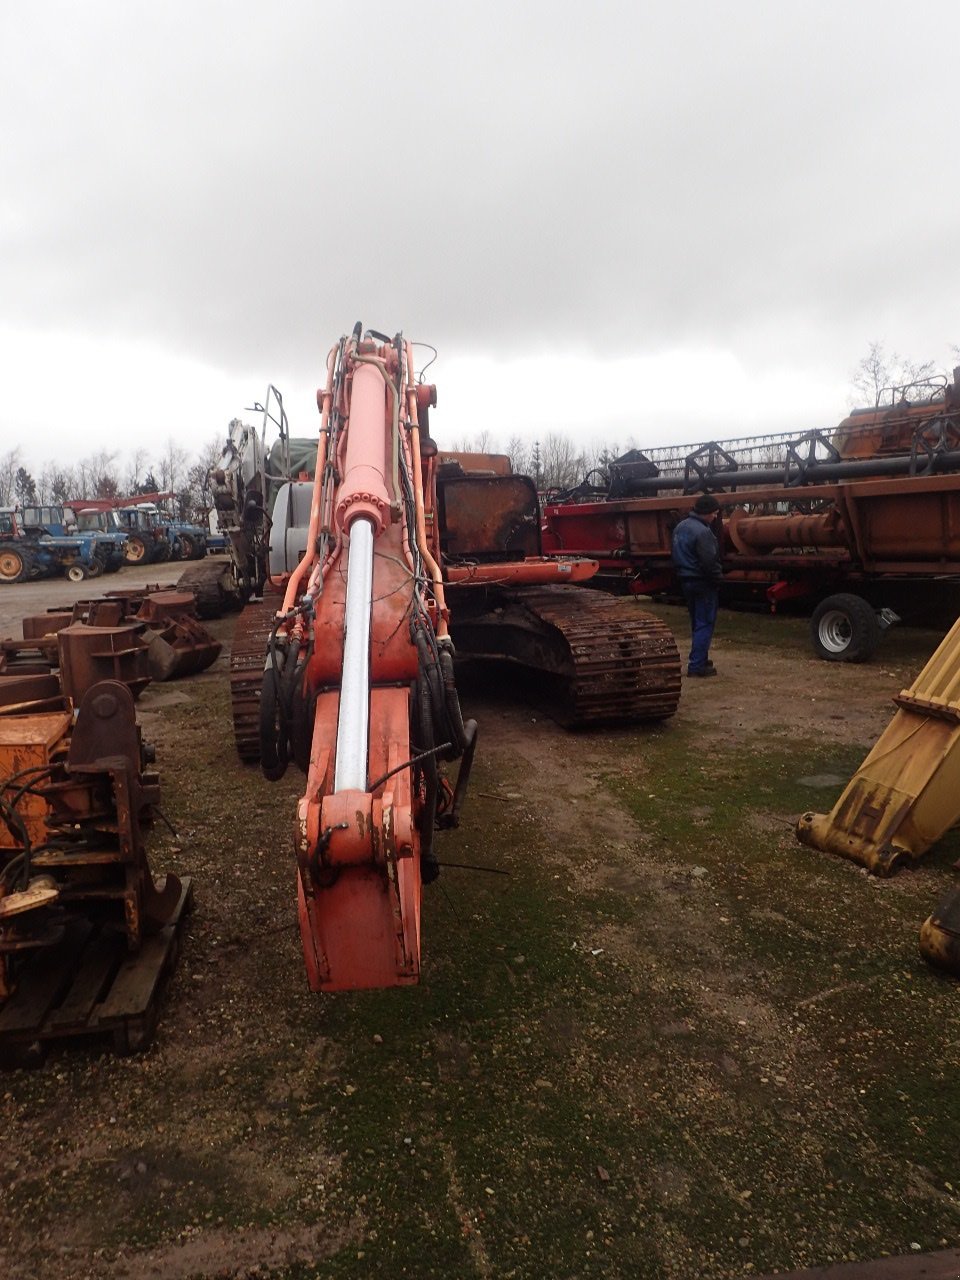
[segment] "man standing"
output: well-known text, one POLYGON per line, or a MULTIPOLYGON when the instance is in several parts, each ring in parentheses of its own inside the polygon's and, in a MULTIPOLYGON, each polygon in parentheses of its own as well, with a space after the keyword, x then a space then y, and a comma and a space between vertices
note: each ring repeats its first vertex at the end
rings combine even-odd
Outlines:
POLYGON ((711 526, 720 505, 714 496, 704 493, 696 501, 691 511, 674 529, 672 539, 672 557, 690 614, 692 637, 687 674, 694 677, 710 677, 718 674, 708 656, 717 615, 719 587, 722 576, 719 545, 711 526))

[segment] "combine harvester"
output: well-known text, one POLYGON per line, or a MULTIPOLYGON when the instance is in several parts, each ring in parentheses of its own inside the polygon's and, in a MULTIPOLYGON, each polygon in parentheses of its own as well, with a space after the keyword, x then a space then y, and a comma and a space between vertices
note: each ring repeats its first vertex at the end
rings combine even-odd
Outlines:
POLYGON ((762 598, 772 610, 789 601, 812 607, 811 639, 816 654, 831 661, 864 661, 874 653, 883 631, 902 612, 920 612, 931 603, 933 584, 960 583, 960 368, 952 379, 890 390, 878 407, 855 411, 832 432, 811 431, 799 437, 772 436, 629 454, 611 465, 603 486, 586 483, 548 499, 544 511, 543 546, 551 554, 594 556, 601 564, 594 583, 613 591, 652 595, 676 591, 670 556, 670 533, 701 492, 713 492, 720 504, 716 528, 724 557, 726 599, 762 598))
MULTIPOLYGON (((358 326, 328 354, 326 385, 318 395, 321 434, 310 465, 314 480, 282 483, 271 501, 262 436, 235 423, 214 496, 230 536, 237 587, 252 598, 239 620, 233 656, 232 690, 238 750, 244 759, 259 759, 267 778, 278 779, 292 759, 308 776, 295 821, 300 926, 309 984, 314 991, 411 984, 419 979, 421 886, 438 876, 434 831, 458 824, 477 740, 477 725, 461 716, 454 674, 454 652, 509 659, 550 680, 571 725, 661 719, 675 712, 680 692, 679 654, 668 628, 631 605, 568 584, 590 578, 596 562, 542 557, 538 498, 532 482, 522 477, 468 474, 461 466, 440 468, 428 425, 437 390, 416 380, 411 344, 358 326), (446 779, 443 765, 461 761, 455 784, 446 779)), ((289 438, 281 439, 287 475, 296 467, 289 438)))

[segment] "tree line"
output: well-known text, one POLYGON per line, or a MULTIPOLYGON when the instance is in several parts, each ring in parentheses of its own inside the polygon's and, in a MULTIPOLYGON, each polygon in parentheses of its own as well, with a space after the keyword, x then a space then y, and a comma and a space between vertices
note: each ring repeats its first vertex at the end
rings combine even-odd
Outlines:
MULTIPOLYGON (((70 499, 109 498, 156 492, 174 492, 181 518, 205 522, 210 505, 206 484, 207 474, 220 458, 224 436, 215 436, 194 456, 170 438, 161 453, 151 454, 141 447, 124 456, 117 451, 99 450, 72 466, 47 463, 35 477, 27 468, 18 447, 0 456, 0 505, 61 503, 70 499)), ((558 430, 546 434, 542 440, 528 440, 516 434, 509 438, 504 451, 491 431, 484 429, 473 437, 460 437, 451 447, 454 452, 507 453, 515 473, 532 476, 541 491, 569 488, 593 473, 605 478, 609 464, 636 443, 632 438, 626 443, 585 444, 558 430)), ((888 388, 922 385, 935 374, 935 362, 906 359, 879 340, 868 343, 868 349, 850 375, 851 403, 861 406, 879 404, 888 388)), ((652 450, 661 465, 683 453, 677 446, 652 450)), ((955 359, 960 360, 960 345, 951 347, 955 359)))
POLYGON ((102 449, 71 465, 48 463, 35 475, 28 469, 18 446, 0 455, 0 506, 25 505, 59 505, 72 500, 107 499, 159 492, 173 493, 180 518, 205 522, 210 505, 206 483, 208 472, 218 462, 222 449, 222 437, 215 437, 194 456, 171 439, 160 454, 151 454, 143 447, 126 454, 102 449))

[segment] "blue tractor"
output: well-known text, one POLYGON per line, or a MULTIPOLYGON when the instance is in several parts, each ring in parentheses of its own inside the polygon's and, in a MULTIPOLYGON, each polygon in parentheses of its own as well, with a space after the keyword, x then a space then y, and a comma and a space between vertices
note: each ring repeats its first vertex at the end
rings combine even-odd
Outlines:
MULTIPOLYGON (((58 535, 50 532, 46 523, 57 524, 57 511, 62 522, 62 510, 54 507, 28 508, 31 514, 30 524, 15 508, 0 508, 0 583, 7 584, 63 572, 71 581, 78 582, 88 577, 97 577, 104 572, 104 560, 98 553, 98 539, 91 535, 58 535)), ((109 554, 109 544, 104 544, 103 554, 109 554)))
POLYGON ((98 555, 105 556, 104 566, 105 572, 116 572, 125 564, 128 536, 115 510, 95 509, 78 505, 64 507, 66 531, 72 531, 84 535, 90 534, 96 537, 98 546, 98 555), (109 540, 109 552, 104 550, 109 540))

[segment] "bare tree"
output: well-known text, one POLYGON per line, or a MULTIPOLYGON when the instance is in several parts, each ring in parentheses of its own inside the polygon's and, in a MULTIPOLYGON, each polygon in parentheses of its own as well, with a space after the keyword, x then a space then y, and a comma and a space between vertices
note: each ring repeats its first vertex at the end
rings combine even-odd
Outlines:
POLYGON ((578 452, 570 437, 558 432, 551 432, 546 437, 542 448, 543 485, 544 489, 559 488, 567 488, 576 483, 584 468, 584 455, 578 452))
POLYGON ((510 438, 507 447, 507 453, 511 460, 511 465, 515 474, 524 475, 532 475, 532 449, 530 444, 517 434, 510 438))
POLYGON ((187 470, 185 487, 180 496, 180 502, 183 518, 191 518, 206 527, 211 504, 207 480, 210 471, 219 462, 223 447, 221 438, 217 436, 210 440, 187 470))
POLYGON ((854 401, 857 405, 868 406, 880 405, 883 392, 891 388, 907 388, 911 385, 929 379, 935 370, 935 363, 930 360, 919 362, 906 359, 894 351, 887 351, 882 340, 876 340, 869 343, 867 353, 860 361, 853 373, 851 383, 854 393, 854 401))
POLYGON ((454 440, 450 451, 461 453, 489 453, 495 451, 496 443, 489 429, 484 427, 472 437, 462 436, 454 440))
POLYGON ((159 460, 160 483, 162 487, 162 491, 177 492, 183 487, 188 457, 187 452, 177 444, 171 436, 168 440, 163 454, 159 460))
POLYGON ((17 472, 21 464, 20 450, 15 448, 0 456, 0 505, 12 505, 15 494, 14 486, 17 472))
POLYGON ((61 504, 67 498, 74 495, 75 485, 72 470, 47 465, 40 474, 37 484, 38 497, 41 504, 61 504))
POLYGON ((124 487, 126 494, 136 494, 140 487, 147 466, 148 460, 147 450, 142 447, 137 447, 130 456, 124 474, 124 487))
POLYGON ((100 450, 81 461, 80 466, 84 474, 86 491, 81 496, 86 498, 101 497, 114 497, 119 491, 119 483, 116 464, 117 455, 115 451, 100 450))

